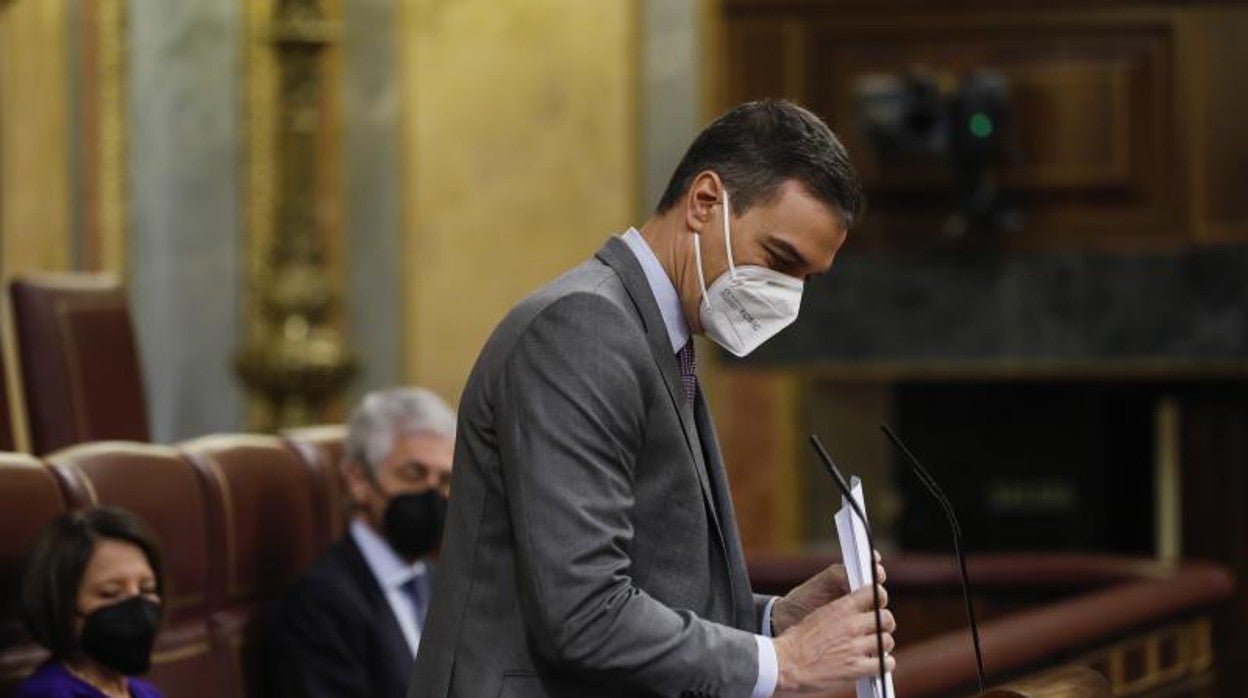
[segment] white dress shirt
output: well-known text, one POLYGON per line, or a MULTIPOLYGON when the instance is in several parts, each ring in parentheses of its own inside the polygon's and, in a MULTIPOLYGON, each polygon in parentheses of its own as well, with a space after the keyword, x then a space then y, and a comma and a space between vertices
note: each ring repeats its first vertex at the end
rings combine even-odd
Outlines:
MULTIPOLYGON (((658 306, 672 344, 673 353, 678 352, 691 339, 691 332, 687 323, 677 290, 647 242, 635 228, 631 228, 621 236, 641 265, 658 306)), ((759 672, 752 694, 752 698, 768 698, 774 694, 778 680, 778 662, 773 642, 770 637, 772 607, 777 599, 773 598, 765 607, 759 635, 754 636, 758 644, 759 672)))
POLYGON ((416 576, 429 573, 424 560, 409 564, 399 557, 382 537, 369 526, 357 518, 350 522, 349 532, 362 554, 366 563, 382 590, 403 633, 413 657, 417 654, 422 629, 416 625, 416 611, 410 598, 402 589, 403 585, 416 576))

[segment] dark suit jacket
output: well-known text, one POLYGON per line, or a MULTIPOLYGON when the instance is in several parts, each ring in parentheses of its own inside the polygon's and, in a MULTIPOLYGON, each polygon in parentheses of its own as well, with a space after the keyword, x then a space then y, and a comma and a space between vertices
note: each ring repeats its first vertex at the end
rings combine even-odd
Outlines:
POLYGON ((590 260, 526 299, 510 312, 486 343, 461 397, 451 500, 439 573, 409 696, 493 696, 749 695, 758 673, 757 631, 763 598, 751 594, 714 429, 704 405, 685 402, 676 359, 657 305, 638 261, 623 241, 614 237, 590 260))
POLYGON ((292 698, 398 698, 405 695, 414 659, 388 601, 349 532, 333 545, 328 552, 294 584, 278 605, 266 650, 269 666, 269 678, 280 696, 292 698))

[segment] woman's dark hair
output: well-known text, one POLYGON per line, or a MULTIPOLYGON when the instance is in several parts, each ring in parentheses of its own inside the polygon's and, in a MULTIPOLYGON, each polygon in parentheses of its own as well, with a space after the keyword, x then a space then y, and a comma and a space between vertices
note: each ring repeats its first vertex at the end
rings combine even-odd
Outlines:
POLYGON ((765 99, 739 105, 718 118, 698 135, 678 165, 656 208, 657 214, 665 213, 683 197, 699 173, 709 170, 716 172, 730 194, 734 212, 739 216, 755 204, 768 201, 785 181, 795 179, 805 186, 809 193, 840 214, 848 230, 865 206, 860 182, 845 148, 822 120, 806 109, 784 100, 765 99))
POLYGON ((32 548, 23 580, 22 595, 24 620, 31 635, 58 660, 76 654, 78 644, 74 632, 78 593, 84 573, 99 540, 108 539, 134 544, 143 552, 156 578, 158 595, 164 593, 163 571, 160 552, 151 533, 138 517, 126 510, 116 507, 101 506, 72 512, 59 516, 46 526, 32 548))

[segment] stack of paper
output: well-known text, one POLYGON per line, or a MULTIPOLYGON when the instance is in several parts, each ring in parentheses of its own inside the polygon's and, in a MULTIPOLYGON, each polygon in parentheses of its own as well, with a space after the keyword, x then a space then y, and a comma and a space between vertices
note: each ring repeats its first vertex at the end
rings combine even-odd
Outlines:
MULTIPOLYGON (((847 572, 851 591, 871 583, 872 577, 871 567, 874 563, 874 557, 864 526, 858 519, 848 501, 843 498, 843 505, 835 517, 835 522, 844 564, 847 572)), ((885 694, 879 677, 860 679, 856 685, 857 698, 895 698, 892 682, 891 671, 884 677, 887 684, 887 694, 885 694)), ((866 514, 865 504, 863 500, 861 483, 857 477, 852 477, 850 482, 852 494, 862 512, 866 514)))

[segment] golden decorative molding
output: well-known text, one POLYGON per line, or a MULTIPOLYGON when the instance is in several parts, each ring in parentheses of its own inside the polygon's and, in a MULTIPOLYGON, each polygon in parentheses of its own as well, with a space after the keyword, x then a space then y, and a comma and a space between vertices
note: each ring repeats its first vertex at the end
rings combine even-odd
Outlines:
POLYGON ((113 0, 108 2, 88 3, 95 7, 97 22, 97 38, 98 122, 97 141, 93 144, 97 154, 95 180, 97 194, 95 222, 99 245, 98 270, 125 275, 127 255, 127 216, 128 184, 126 160, 126 57, 125 46, 126 24, 126 0, 113 0))
POLYGON ((66 269, 70 258, 71 199, 69 162, 70 108, 70 76, 67 47, 70 36, 65 0, 19 0, 8 2, 0 16, 0 188, 0 201, 0 264, 5 274, 30 271, 66 269))
POLYGON ((243 301, 243 310, 248 337, 253 337, 263 333, 265 326, 258 297, 266 277, 273 234, 276 227, 276 190, 278 174, 276 143, 278 78, 276 55, 269 41, 269 28, 274 10, 274 0, 241 0, 246 35, 244 55, 245 75, 244 130, 247 141, 244 178, 245 222, 245 251, 246 283, 243 301))
POLYGON ((126 0, 78 3, 78 13, 71 13, 66 0, 11 0, 0 3, 0 81, 6 94, 0 96, 0 179, 0 197, 10 202, 0 221, 5 253, 4 266, 8 274, 75 268, 124 273, 127 255, 126 74, 126 0), (75 260, 73 239, 81 240, 81 258, 75 260), (69 149, 77 135, 78 158, 71 157, 69 149), (74 210, 81 211, 80 226, 72 224, 74 210))
POLYGON ((1183 417, 1179 400, 1172 396, 1158 399, 1154 408, 1154 467, 1153 471, 1154 493, 1154 547, 1156 556, 1163 561, 1176 562, 1182 557, 1183 523, 1182 499, 1183 417))
POLYGON ((1114 697, 1146 695, 1159 687, 1181 683, 1212 681, 1211 673, 1214 667, 1212 624, 1208 617, 1200 617, 1156 629, 1145 634, 1135 635, 1113 645, 1085 656, 1080 662, 1088 664, 1108 678, 1114 697))
POLYGON ((247 18, 248 111, 247 122, 250 146, 247 175, 248 274, 247 307, 248 341, 236 360, 237 370, 252 393, 251 426, 268 430, 318 422, 325 407, 343 387, 354 370, 354 359, 344 347, 340 329, 333 324, 337 295, 326 268, 325 238, 337 230, 326 230, 322 199, 338 199, 339 193, 323 187, 327 168, 322 140, 326 136, 325 55, 340 33, 338 20, 327 17, 318 0, 281 0, 277 3, 245 3, 247 18))

